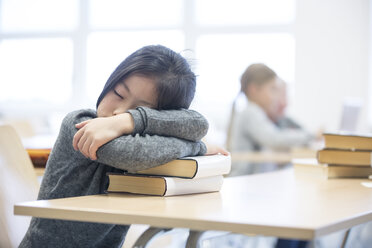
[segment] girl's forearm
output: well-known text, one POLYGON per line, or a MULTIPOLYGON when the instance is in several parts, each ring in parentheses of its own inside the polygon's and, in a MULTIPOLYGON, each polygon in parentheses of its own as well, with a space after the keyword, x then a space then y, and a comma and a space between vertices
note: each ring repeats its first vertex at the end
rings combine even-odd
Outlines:
POLYGON ((194 141, 199 141, 207 134, 209 123, 202 115, 195 111, 183 109, 181 110, 166 110, 160 111, 144 107, 139 107, 134 110, 129 110, 129 113, 133 116, 135 128, 134 129, 134 133, 138 133, 142 135, 148 134, 174 137, 194 141))
POLYGON ((122 136, 100 147, 97 152, 98 162, 110 165, 114 167, 132 172, 149 168, 162 164, 181 157, 189 156, 204 155, 207 149, 203 142, 194 142, 171 137, 166 137, 154 135, 147 135, 141 136, 138 134, 134 136, 130 135, 122 136))

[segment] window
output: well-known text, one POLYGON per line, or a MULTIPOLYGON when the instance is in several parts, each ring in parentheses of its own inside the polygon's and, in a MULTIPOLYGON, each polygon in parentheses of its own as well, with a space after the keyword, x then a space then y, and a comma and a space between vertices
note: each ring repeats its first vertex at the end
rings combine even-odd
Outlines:
POLYGON ((199 1, 195 1, 196 5, 196 17, 197 21, 200 25, 217 27, 226 26, 237 26, 260 25, 278 25, 282 24, 286 25, 294 21, 295 4, 293 0, 282 0, 278 1, 272 0, 249 0, 251 1, 243 0, 203 0, 199 1))
POLYGON ((134 1, 124 0, 90 0, 90 22, 93 29, 136 29, 140 28, 147 29, 154 29, 174 27, 181 27, 183 18, 182 5, 182 0, 159 0, 155 1, 151 0, 138 0, 134 1))
POLYGON ((20 0, 0 0, 0 113, 44 113, 59 112, 65 114, 73 109, 90 107, 94 108, 97 97, 110 74, 125 57, 143 45, 152 44, 162 44, 182 53, 189 58, 194 69, 198 75, 197 94, 193 107, 207 116, 221 131, 225 128, 231 103, 239 90, 239 77, 250 63, 261 62, 268 64, 283 78, 291 84, 294 77, 294 45, 293 26, 295 15, 295 0, 271 0, 140 0, 136 1, 122 0, 36 0, 32 1, 20 0))
POLYGON ((182 51, 184 48, 184 33, 178 30, 168 30, 164 31, 142 31, 136 32, 132 31, 112 32, 96 32, 91 34, 88 38, 87 81, 87 90, 90 101, 95 102, 97 99, 105 83, 109 76, 120 62, 140 47, 150 44, 162 44, 176 51, 182 51))
POLYGON ((50 38, 48 39, 36 38, 30 39, 6 39, 2 41, 0 48, 0 80, 2 83, 0 94, 0 99, 11 102, 28 101, 36 103, 53 104, 61 104, 71 97, 72 61, 72 45, 71 40, 63 38, 50 38))
POLYGON ((213 113, 217 116, 218 112, 225 111, 224 116, 229 116, 230 106, 240 89, 240 76, 251 63, 263 62, 278 72, 280 76, 291 82, 294 80, 294 39, 292 35, 280 33, 269 33, 267 34, 219 34, 203 35, 197 40, 196 47, 197 61, 199 61, 197 72, 200 75, 197 90, 200 100, 203 104, 206 113, 213 113), (204 96, 209 96, 205 100, 204 96))
POLYGON ((34 0, 30 1, 24 0, 1 0, 0 16, 1 20, 0 25, 2 34, 21 34, 30 33, 34 34, 38 32, 51 32, 51 33, 63 31, 71 31, 77 27, 78 17, 78 1, 72 0, 34 0))

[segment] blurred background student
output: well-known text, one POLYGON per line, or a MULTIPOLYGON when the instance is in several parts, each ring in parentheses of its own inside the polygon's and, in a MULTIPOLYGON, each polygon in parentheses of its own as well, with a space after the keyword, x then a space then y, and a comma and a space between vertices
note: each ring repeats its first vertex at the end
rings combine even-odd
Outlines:
MULTIPOLYGON (((230 126, 230 138, 228 141, 228 147, 233 152, 247 152, 251 151, 256 152, 271 150, 278 151, 288 151, 293 147, 307 145, 314 138, 311 134, 305 130, 301 129, 299 125, 292 121, 284 115, 287 104, 285 83, 277 75, 273 70, 264 64, 259 63, 252 64, 246 69, 241 77, 241 91, 247 99, 246 107, 241 111, 237 111, 233 108, 230 126)), ((234 163, 230 175, 232 176, 257 173, 275 170, 278 166, 271 163, 234 163)))
POLYGON ((272 116, 270 116, 270 118, 275 124, 278 128, 283 129, 302 129, 302 127, 294 120, 288 116, 286 114, 286 109, 288 105, 287 87, 287 83, 282 79, 278 77, 277 90, 277 96, 276 111, 273 111, 272 116))
MULTIPOLYGON (((236 110, 235 101, 233 106, 229 131, 230 138, 227 145, 232 152, 257 152, 269 150, 280 151, 289 151, 292 147, 308 145, 313 138, 311 134, 300 127, 301 126, 285 115, 285 110, 287 106, 287 92, 285 82, 277 76, 273 70, 264 64, 261 63, 252 64, 246 69, 241 77, 241 91, 245 96, 247 101, 244 110, 240 111, 236 110)), ((229 176, 236 176, 271 171, 286 166, 273 163, 262 163, 240 162, 233 164, 232 170, 229 176)), ((284 248, 285 247, 302 248, 307 246, 307 241, 279 239, 272 237, 251 237, 249 238, 241 238, 242 244, 255 243, 261 243, 268 247, 284 248)))

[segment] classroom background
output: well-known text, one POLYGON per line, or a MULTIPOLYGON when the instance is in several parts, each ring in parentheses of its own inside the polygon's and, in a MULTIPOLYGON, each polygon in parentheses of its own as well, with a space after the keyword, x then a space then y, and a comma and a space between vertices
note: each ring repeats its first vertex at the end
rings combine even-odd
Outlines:
MULTIPOLYGON (((131 53, 143 46, 153 44, 162 44, 180 53, 188 59, 197 76, 197 93, 191 107, 206 116, 210 124, 207 142, 225 146, 232 105, 240 89, 240 76, 251 63, 264 63, 275 71, 287 84, 289 102, 286 114, 312 133, 339 131, 344 119, 346 106, 351 107, 351 117, 357 124, 355 131, 363 133, 372 133, 372 0, 155 0, 0 0, 0 124, 13 124, 24 142, 29 137, 46 137, 46 143, 50 149, 50 136, 54 142, 63 118, 67 113, 77 109, 96 107, 96 100, 114 67, 131 53)), ((334 245, 342 239, 336 233, 334 245)), ((288 162, 293 154, 289 153, 284 159, 288 162)), ((364 237, 369 237, 370 222, 364 237)), ((17 193, 25 191, 14 188, 17 193)))
POLYGON ((73 110, 83 108, 95 108, 95 102, 102 87, 115 66, 134 50, 149 44, 162 44, 180 52, 189 59, 197 76, 197 92, 192 108, 204 114, 210 122, 211 126, 208 138, 215 143, 224 144, 232 103, 238 92, 240 76, 250 63, 264 62, 289 84, 289 105, 286 113, 310 131, 336 131, 339 127, 344 101, 357 102, 361 107, 358 119, 357 131, 369 133, 372 129, 372 27, 372 1, 364 0, 250 0, 140 0, 134 1, 112 0, 0 0, 0 119, 14 122, 26 120, 32 124, 32 132, 39 134, 57 134, 63 115, 73 110))

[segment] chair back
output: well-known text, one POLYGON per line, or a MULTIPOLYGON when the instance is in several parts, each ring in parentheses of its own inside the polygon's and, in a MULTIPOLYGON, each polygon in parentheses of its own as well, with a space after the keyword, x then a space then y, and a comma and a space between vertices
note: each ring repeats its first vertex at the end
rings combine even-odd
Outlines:
POLYGON ((39 188, 39 184, 31 161, 26 150, 23 146, 19 137, 14 128, 8 125, 0 126, 0 231, 0 247, 17 247, 25 234, 29 225, 30 217, 18 216, 14 216, 14 204, 20 202, 36 200, 39 188))

